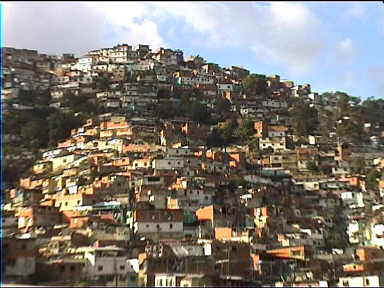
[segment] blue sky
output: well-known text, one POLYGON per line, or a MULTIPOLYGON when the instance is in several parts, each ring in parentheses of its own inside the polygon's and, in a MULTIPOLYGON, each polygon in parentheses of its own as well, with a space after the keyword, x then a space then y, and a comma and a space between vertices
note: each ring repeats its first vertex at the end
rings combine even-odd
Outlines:
POLYGON ((314 92, 335 90, 344 91, 354 96, 384 98, 384 59, 382 55, 384 36, 384 5, 382 1, 368 2, 207 2, 23 2, 3 2, 5 21, 5 45, 20 48, 37 49, 45 53, 58 54, 70 52, 80 55, 92 49, 112 46, 118 43, 150 44, 153 49, 163 47, 183 50, 185 56, 198 54, 207 60, 228 67, 235 65, 243 66, 252 72, 262 74, 277 74, 298 84, 310 83, 314 92))

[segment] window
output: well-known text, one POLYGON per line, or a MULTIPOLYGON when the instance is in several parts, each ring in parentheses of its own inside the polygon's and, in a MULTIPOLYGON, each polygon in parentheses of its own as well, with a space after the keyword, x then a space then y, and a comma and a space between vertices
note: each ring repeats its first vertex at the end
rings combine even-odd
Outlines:
POLYGON ((136 275, 131 275, 130 278, 131 281, 135 281, 136 279, 136 275))
POLYGON ((124 270, 125 268, 125 266, 124 265, 120 265, 120 270, 124 270))
POLYGON ((173 228, 173 224, 170 224, 169 227, 171 230, 173 228))
POLYGON ((292 251, 292 256, 301 256, 301 251, 299 250, 296 250, 292 251))
POLYGON ((22 250, 26 250, 27 248, 26 244, 22 244, 21 247, 22 250))
POLYGON ((16 260, 14 259, 8 259, 7 262, 7 264, 5 265, 10 266, 15 266, 16 264, 16 260))
POLYGON ((370 285, 370 283, 369 279, 365 279, 365 285, 370 285))
POLYGON ((98 271, 103 271, 103 266, 98 266, 98 271))
POLYGON ((59 268, 60 272, 64 272, 65 270, 65 266, 60 266, 60 270, 59 268))
POLYGON ((75 266, 71 265, 73 266, 70 266, 70 270, 71 272, 75 271, 75 266))

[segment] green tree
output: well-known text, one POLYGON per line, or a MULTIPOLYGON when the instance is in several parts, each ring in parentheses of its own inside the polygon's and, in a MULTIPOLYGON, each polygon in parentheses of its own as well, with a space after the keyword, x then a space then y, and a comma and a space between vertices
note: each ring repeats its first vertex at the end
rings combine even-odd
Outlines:
POLYGON ((258 153, 260 152, 259 147, 259 138, 254 138, 248 143, 250 151, 254 153, 258 153))
POLYGON ((337 102, 338 116, 339 117, 346 116, 344 115, 349 115, 350 109, 350 105, 349 100, 350 102, 350 96, 346 93, 337 91, 335 94, 338 100, 337 102))
POLYGON ((104 76, 102 76, 96 81, 96 85, 99 89, 106 90, 110 87, 109 86, 110 82, 108 77, 103 75, 104 76))
POLYGON ((319 168, 315 161, 309 161, 307 164, 307 169, 313 172, 318 172, 319 170, 319 168))
POLYGON ((164 98, 169 98, 170 94, 170 91, 169 90, 164 88, 159 88, 161 89, 158 89, 157 93, 157 97, 161 99, 164 98))
POLYGON ((238 129, 236 134, 244 141, 249 140, 249 139, 254 133, 254 121, 248 118, 248 119, 243 120, 239 128, 238 129))
POLYGON ((46 126, 45 122, 41 119, 36 119, 25 124, 21 129, 21 133, 25 138, 27 144, 32 148, 37 149, 43 147, 47 147, 48 141, 48 136, 46 132, 42 127, 46 126))
POLYGON ((217 147, 222 147, 225 145, 225 141, 218 129, 214 128, 208 136, 206 141, 206 145, 208 148, 217 147))
POLYGON ((236 116, 232 116, 229 121, 226 122, 225 125, 218 130, 220 134, 224 140, 225 145, 227 145, 231 143, 235 140, 235 132, 238 126, 237 120, 236 116))
POLYGON ((221 97, 220 96, 217 100, 216 104, 216 108, 218 112, 223 113, 227 113, 231 111, 231 103, 228 99, 221 97))
POLYGON ((383 121, 384 107, 384 99, 375 99, 372 97, 370 97, 364 101, 361 106, 363 119, 365 122, 369 122, 375 124, 383 121))
POLYGON ((75 128, 79 127, 82 123, 81 118, 79 117, 75 117, 72 113, 68 113, 58 112, 51 115, 48 119, 48 126, 49 130, 48 134, 49 138, 49 145, 52 146, 56 145, 58 141, 64 140, 70 136, 70 131, 75 128))
POLYGON ((364 140, 364 133, 362 124, 354 122, 351 118, 347 120, 342 120, 342 122, 337 125, 336 131, 336 135, 341 138, 350 141, 354 143, 358 143, 364 140))
POLYGON ((257 74, 249 74, 245 79, 243 83, 243 85, 246 90, 252 90, 257 94, 265 94, 267 91, 267 86, 268 88, 266 76, 265 75, 257 74))
POLYGON ((310 105, 301 100, 294 104, 292 108, 289 113, 291 118, 293 129, 294 127, 295 133, 299 136, 306 136, 312 134, 317 129, 318 121, 318 111, 314 107, 310 107, 310 105))
POLYGON ((211 114, 208 110, 207 106, 203 105, 198 102, 193 102, 186 106, 186 113, 192 120, 197 122, 200 123, 206 124, 210 123, 211 118, 211 114))
POLYGON ((368 190, 369 189, 377 189, 378 185, 378 181, 381 174, 377 169, 374 168, 370 170, 366 177, 366 182, 368 190))
POLYGON ((35 102, 34 96, 32 91, 28 90, 20 89, 17 99, 20 104, 25 105, 30 105, 35 102))
POLYGON ((174 117, 177 115, 177 111, 171 102, 167 101, 155 106, 155 113, 156 117, 163 119, 169 119, 174 117))
POLYGON ((351 162, 351 172, 354 173, 362 174, 364 171, 366 166, 365 161, 363 157, 355 157, 351 162))

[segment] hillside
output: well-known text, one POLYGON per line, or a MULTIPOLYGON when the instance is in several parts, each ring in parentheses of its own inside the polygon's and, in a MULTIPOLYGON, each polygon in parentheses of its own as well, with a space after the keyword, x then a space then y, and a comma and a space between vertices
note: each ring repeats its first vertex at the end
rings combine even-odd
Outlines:
POLYGON ((256 74, 240 67, 223 68, 198 56, 184 59, 182 50, 161 49, 152 52, 146 44, 135 50, 127 44, 93 51, 81 58, 40 55, 35 51, 3 48, 7 69, 3 79, 4 176, 8 186, 4 191, 2 240, 10 247, 5 265, 5 276, 33 283, 106 285, 116 281, 119 285, 159 285, 163 280, 204 285, 274 285, 283 279, 287 283, 327 283, 334 285, 355 271, 349 263, 364 262, 371 271, 382 271, 381 265, 369 266, 367 252, 374 259, 380 259, 384 245, 381 228, 384 187, 384 99, 361 99, 339 92, 321 94, 311 91, 311 84, 299 85, 275 75, 256 74))

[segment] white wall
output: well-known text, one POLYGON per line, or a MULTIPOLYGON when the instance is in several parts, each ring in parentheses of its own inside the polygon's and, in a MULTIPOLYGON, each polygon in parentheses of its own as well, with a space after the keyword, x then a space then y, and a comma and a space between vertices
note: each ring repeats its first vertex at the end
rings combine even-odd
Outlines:
POLYGON ((135 232, 140 233, 155 233, 159 232, 166 233, 174 233, 183 232, 183 222, 164 222, 160 223, 148 222, 136 222, 134 226, 135 232), (159 228, 157 228, 157 225, 159 225, 159 228), (172 225, 172 228, 170 228, 170 225, 172 225))
POLYGON ((184 167, 184 159, 176 159, 167 158, 163 159, 154 159, 152 163, 152 168, 155 169, 161 169, 168 170, 175 169, 179 169, 184 167))
POLYGON ((118 274, 122 275, 132 271, 131 270, 130 264, 125 257, 93 257, 94 262, 90 260, 90 265, 86 266, 86 270, 89 275, 92 276, 109 275, 118 274), (98 267, 102 267, 101 271, 98 267), (123 269, 120 268, 125 268, 123 269))
POLYGON ((10 266, 9 263, 6 263, 6 267, 5 272, 6 275, 17 276, 27 276, 35 273, 35 265, 36 265, 35 261, 35 257, 20 257, 16 258, 15 266, 10 266))
POLYGON ((343 277, 339 278, 339 281, 338 286, 341 287, 378 287, 384 283, 380 283, 380 280, 378 276, 359 276, 357 277, 343 277))
POLYGON ((155 275, 155 286, 158 287, 175 287, 176 285, 176 276, 166 275, 155 275))

